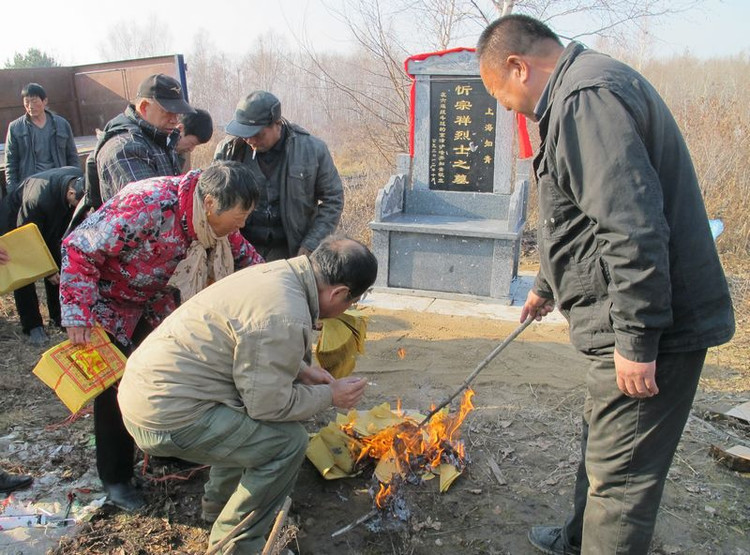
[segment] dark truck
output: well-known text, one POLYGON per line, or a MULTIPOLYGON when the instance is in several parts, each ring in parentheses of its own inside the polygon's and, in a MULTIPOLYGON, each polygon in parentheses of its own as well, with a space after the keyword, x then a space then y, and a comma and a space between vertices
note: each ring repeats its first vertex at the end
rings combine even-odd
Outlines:
MULTIPOLYGON (((72 127, 81 165, 95 146, 97 129, 102 129, 109 120, 123 111, 129 102, 133 100, 140 82, 153 73, 164 73, 172 76, 181 82, 186 99, 189 100, 186 79, 186 66, 182 55, 172 55, 75 66, 0 70, 0 140, 5 141, 9 123, 25 113, 21 93, 23 86, 31 82, 36 82, 43 86, 49 98, 48 108, 67 119, 72 127)), ((6 195, 4 141, 0 145, 0 193, 6 195)))

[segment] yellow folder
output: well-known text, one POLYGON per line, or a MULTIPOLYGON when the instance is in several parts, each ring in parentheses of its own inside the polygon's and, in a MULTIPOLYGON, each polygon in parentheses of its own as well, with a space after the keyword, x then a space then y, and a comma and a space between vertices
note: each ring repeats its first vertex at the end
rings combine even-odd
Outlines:
POLYGON ((42 278, 56 273, 58 269, 53 258, 36 225, 32 223, 18 228, 0 236, 0 244, 8 253, 10 258, 9 262, 0 266, 0 294, 5 294, 42 278))
POLYGON ((92 331, 90 344, 83 346, 71 344, 68 339, 45 352, 32 372, 53 390, 72 413, 77 413, 82 407, 120 379, 124 373, 126 358, 110 341, 105 331, 99 327, 94 327, 92 331))

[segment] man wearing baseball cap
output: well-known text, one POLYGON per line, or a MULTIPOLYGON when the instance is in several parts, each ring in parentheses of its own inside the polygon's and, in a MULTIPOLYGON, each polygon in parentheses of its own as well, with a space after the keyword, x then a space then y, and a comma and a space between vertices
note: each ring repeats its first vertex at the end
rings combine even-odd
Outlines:
POLYGON ((108 122, 99 138, 94 152, 90 155, 86 165, 87 193, 86 202, 96 209, 129 183, 152 177, 179 175, 181 167, 175 149, 180 137, 179 125, 181 114, 192 113, 196 111, 186 102, 181 83, 169 75, 159 73, 148 76, 139 86, 136 98, 122 113, 108 122))
POLYGON ((301 127, 281 117, 281 103, 277 97, 266 91, 253 91, 238 103, 234 117, 226 127, 228 137, 218 145, 214 159, 240 161, 250 167, 261 190, 261 199, 241 232, 267 261, 288 258, 312 252, 324 238, 332 233, 338 225, 343 207, 343 191, 340 178, 327 147, 324 142, 301 127))

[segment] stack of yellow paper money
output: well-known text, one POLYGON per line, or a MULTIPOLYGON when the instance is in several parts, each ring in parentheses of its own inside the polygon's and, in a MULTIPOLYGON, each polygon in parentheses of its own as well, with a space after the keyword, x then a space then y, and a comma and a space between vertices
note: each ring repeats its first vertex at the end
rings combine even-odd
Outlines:
POLYGON ((0 236, 0 244, 7 252, 10 258, 10 263, 0 265, 0 294, 8 293, 44 277, 56 273, 58 269, 36 225, 32 223, 18 228, 0 236))
MULTIPOLYGON (((337 414, 336 421, 329 424, 312 437, 307 450, 307 457, 319 471, 323 477, 330 480, 355 476, 359 472, 357 463, 361 457, 365 444, 343 431, 347 429, 360 438, 367 438, 388 429, 410 421, 414 427, 423 420, 424 416, 413 411, 393 411, 387 402, 366 411, 351 410, 347 415, 337 414)), ((428 480, 440 475, 440 491, 445 492, 460 474, 461 470, 450 464, 442 463, 437 466, 423 469, 422 480, 428 480)), ((403 474, 404 470, 401 464, 390 455, 377 460, 374 473, 381 483, 390 483, 395 475, 403 474)))
POLYGON ((73 414, 122 377, 125 368, 126 358, 111 342, 102 328, 97 327, 92 330, 91 342, 84 346, 72 344, 67 340, 45 352, 32 372, 53 390, 73 414))
POLYGON ((350 309, 336 317, 321 319, 322 327, 316 347, 316 357, 320 365, 327 370, 336 378, 342 378, 351 374, 356 364, 356 357, 364 352, 364 346, 367 324, 367 319, 359 310, 350 309))

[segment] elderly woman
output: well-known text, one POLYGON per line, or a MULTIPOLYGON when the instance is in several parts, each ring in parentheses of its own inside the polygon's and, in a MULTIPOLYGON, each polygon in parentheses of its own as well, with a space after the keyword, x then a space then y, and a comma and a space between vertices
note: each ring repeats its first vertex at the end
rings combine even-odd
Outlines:
MULTIPOLYGON (((101 325, 126 357, 176 306, 178 296, 185 300, 213 281, 217 281, 237 269, 264 261, 239 232, 258 200, 259 192, 249 168, 237 162, 221 162, 182 176, 153 178, 130 184, 85 220, 63 241, 60 286, 62 322, 73 344, 89 343, 92 326, 101 325)), ((112 386, 94 400, 94 424, 98 473, 111 503, 125 510, 136 510, 145 504, 143 497, 132 485, 134 442, 123 425, 115 390, 112 386)))

